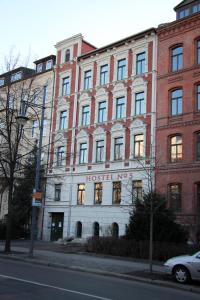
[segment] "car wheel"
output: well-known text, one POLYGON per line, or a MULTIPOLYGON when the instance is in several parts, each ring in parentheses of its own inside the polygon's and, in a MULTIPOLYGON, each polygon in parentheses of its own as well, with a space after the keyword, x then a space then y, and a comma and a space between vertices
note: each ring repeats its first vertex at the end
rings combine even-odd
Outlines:
POLYGON ((191 277, 190 278, 190 274, 186 267, 179 265, 181 266, 176 266, 174 269, 173 273, 175 278, 177 282, 181 283, 185 283, 190 281, 191 277))

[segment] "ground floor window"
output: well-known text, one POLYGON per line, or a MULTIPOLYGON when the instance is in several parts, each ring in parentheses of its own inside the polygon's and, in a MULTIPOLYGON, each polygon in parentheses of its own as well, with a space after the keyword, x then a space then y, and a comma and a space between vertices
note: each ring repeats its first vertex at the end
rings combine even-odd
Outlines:
POLYGON ((76 227, 76 236, 77 238, 81 238, 82 236, 82 223, 79 221, 78 220, 76 227))
POLYGON ((94 222, 94 224, 93 231, 94 229, 93 235, 96 237, 100 236, 99 235, 99 223, 98 222, 94 222))
POLYGON ((118 238, 119 234, 119 228, 118 224, 114 222, 112 225, 112 230, 111 234, 112 232, 112 237, 118 238))
POLYGON ((169 205, 172 210, 176 212, 182 211, 181 210, 181 184, 177 184, 178 183, 174 184, 170 184, 169 187, 169 205))

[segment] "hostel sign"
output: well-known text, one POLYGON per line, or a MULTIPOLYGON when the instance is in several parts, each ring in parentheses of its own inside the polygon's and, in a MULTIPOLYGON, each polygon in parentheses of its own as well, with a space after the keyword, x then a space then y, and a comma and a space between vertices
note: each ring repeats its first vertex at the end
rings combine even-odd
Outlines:
POLYGON ((129 172, 126 172, 122 173, 118 173, 104 174, 94 175, 90 175, 86 176, 86 182, 101 182, 106 181, 121 180, 125 179, 124 180, 132 179, 133 177, 133 173, 129 172))

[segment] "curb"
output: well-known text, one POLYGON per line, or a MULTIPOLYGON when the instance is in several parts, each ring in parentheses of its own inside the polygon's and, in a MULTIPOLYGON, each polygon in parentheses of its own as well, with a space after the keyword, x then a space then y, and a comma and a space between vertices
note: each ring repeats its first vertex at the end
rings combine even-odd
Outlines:
POLYGON ((10 254, 6 255, 4 254, 0 254, 0 258, 4 259, 8 259, 16 261, 21 261, 27 263, 40 265, 50 267, 82 272, 99 275, 105 276, 109 276, 126 280, 131 280, 143 283, 162 286, 180 290, 182 290, 198 294, 200 294, 200 288, 193 286, 183 285, 171 282, 161 280, 145 278, 137 276, 131 275, 127 275, 122 273, 118 273, 107 271, 96 269, 87 268, 75 266, 66 266, 62 264, 51 262, 46 261, 38 259, 25 257, 19 257, 14 254, 10 254))

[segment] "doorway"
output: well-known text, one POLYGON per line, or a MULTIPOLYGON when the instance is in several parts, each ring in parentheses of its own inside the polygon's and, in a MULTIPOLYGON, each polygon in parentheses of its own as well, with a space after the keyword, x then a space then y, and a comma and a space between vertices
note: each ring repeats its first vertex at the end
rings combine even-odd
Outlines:
POLYGON ((52 213, 51 230, 51 241, 56 241, 61 238, 63 238, 63 225, 64 217, 64 213, 52 213))

